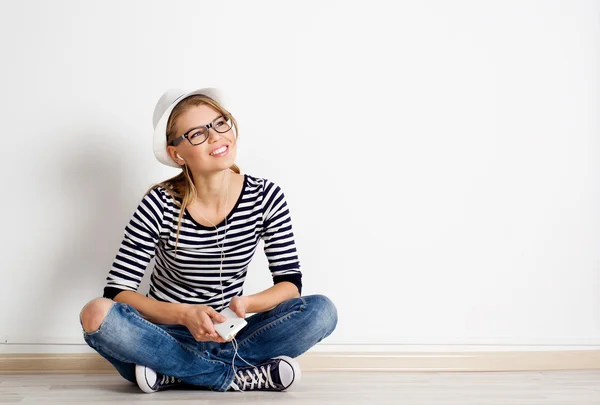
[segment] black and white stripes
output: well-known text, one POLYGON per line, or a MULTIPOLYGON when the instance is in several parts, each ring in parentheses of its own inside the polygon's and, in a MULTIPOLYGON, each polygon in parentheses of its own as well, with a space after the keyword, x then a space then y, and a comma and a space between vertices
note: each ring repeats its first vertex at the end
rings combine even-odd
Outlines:
POLYGON ((228 305, 233 296, 242 294, 247 268, 262 237, 265 251, 274 282, 288 281, 294 283, 301 291, 301 278, 300 265, 295 244, 290 215, 284 195, 280 187, 266 179, 255 177, 245 174, 243 190, 226 220, 218 224, 217 228, 204 226, 196 222, 186 210, 182 220, 176 257, 174 253, 178 217, 180 212, 173 199, 163 187, 156 186, 143 198, 125 229, 123 239, 107 278, 104 297, 113 298, 122 290, 136 291, 151 259, 155 256, 155 264, 151 276, 148 296, 157 300, 169 302, 192 303, 209 305, 218 310, 222 310, 222 300, 219 272, 222 245, 224 254, 221 279, 224 292, 224 306, 228 305))

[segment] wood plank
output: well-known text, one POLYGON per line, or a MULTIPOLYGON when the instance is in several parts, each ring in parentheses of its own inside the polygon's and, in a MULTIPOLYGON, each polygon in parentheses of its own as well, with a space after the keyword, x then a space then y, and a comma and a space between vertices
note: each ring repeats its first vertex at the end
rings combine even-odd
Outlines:
MULTIPOLYGON (((303 370, 310 371, 434 371, 515 371, 538 370, 587 370, 600 369, 600 351, 592 350, 575 350, 571 351, 544 351, 512 352, 501 351, 491 352, 426 352, 412 353, 408 352, 388 353, 324 353, 319 352, 307 353, 298 358, 303 370)), ((116 373, 111 364, 96 353, 58 354, 0 354, 0 374, 47 374, 51 373, 70 374, 83 374, 116 373)))

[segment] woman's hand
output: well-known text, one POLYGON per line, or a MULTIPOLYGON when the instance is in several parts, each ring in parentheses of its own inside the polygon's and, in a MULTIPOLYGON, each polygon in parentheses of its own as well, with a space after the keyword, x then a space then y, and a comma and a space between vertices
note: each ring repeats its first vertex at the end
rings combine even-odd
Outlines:
POLYGON ((186 326, 196 341, 214 341, 219 343, 223 343, 227 342, 215 331, 212 320, 218 323, 225 321, 225 317, 217 312, 210 306, 194 304, 181 304, 183 309, 182 314, 181 324, 186 326))
POLYGON ((248 306, 247 296, 235 296, 231 299, 230 304, 230 309, 237 314, 240 318, 244 319, 246 315, 246 311, 248 306))

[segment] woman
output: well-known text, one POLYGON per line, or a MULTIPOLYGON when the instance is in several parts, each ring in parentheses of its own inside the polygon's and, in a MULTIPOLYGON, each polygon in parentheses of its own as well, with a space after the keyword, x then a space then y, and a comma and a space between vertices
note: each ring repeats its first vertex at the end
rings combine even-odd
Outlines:
POLYGON ((198 386, 217 391, 238 390, 260 390, 283 391, 298 383, 301 373, 295 358, 332 333, 337 323, 336 307, 323 295, 301 296, 301 274, 289 211, 282 189, 269 180, 241 173, 234 163, 237 150, 237 122, 223 106, 217 89, 207 88, 186 93, 179 90, 168 90, 159 100, 154 111, 154 153, 159 162, 183 169, 180 174, 151 188, 143 198, 125 229, 123 240, 108 275, 103 297, 92 300, 81 310, 80 319, 85 341, 112 364, 125 379, 138 384, 145 393, 175 387, 198 386), (243 296, 243 286, 248 266, 261 238, 275 285, 257 294, 243 296), (226 341, 215 332, 214 324, 226 320, 219 312, 228 307, 241 318, 253 313, 233 341, 226 341), (147 266, 154 256, 155 261, 147 297, 136 292, 147 266))

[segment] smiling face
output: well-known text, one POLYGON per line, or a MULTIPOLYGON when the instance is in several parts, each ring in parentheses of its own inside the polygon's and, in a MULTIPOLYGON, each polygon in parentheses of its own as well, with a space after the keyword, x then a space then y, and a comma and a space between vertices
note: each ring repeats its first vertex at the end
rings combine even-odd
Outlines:
POLYGON ((195 106, 191 106, 178 116, 175 124, 176 134, 168 140, 175 139, 186 133, 188 139, 184 139, 175 146, 168 145, 167 149, 171 157, 179 164, 187 164, 192 171, 203 172, 214 172, 228 169, 233 165, 236 157, 236 142, 234 128, 222 133, 216 132, 225 130, 228 124, 222 119, 217 119, 224 115, 205 103, 195 106), (187 140, 191 139, 195 143, 206 138, 201 132, 208 130, 201 127, 212 124, 205 142, 194 146, 187 140))

